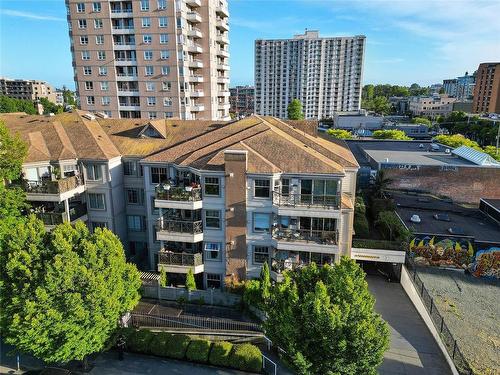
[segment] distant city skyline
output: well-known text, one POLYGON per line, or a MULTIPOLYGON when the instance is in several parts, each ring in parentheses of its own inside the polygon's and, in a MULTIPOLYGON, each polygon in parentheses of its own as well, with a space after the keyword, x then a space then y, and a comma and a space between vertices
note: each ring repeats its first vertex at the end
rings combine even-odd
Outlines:
MULTIPOLYGON (((500 14, 500 2, 467 0, 449 1, 424 1, 414 2, 384 0, 326 1, 297 0, 293 1, 229 0, 230 21, 231 85, 254 85, 254 39, 288 38, 294 34, 303 33, 304 29, 319 30, 321 36, 367 35, 367 42, 363 84, 374 83, 409 85, 414 82, 425 86, 462 75, 467 71, 472 74, 481 62, 500 61, 500 27, 496 15, 500 14)), ((44 0, 32 1, 6 1, 2 2, 0 13, 1 20, 0 75, 5 77, 44 80, 58 87, 65 85, 73 90, 74 86, 65 6, 63 1, 44 0)))

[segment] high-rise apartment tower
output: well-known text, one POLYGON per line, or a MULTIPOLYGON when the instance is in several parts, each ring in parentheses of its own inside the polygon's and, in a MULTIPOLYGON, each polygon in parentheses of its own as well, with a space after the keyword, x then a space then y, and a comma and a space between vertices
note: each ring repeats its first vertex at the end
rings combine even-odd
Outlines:
POLYGON ((96 1, 66 0, 75 82, 82 110, 101 112, 116 118, 169 118, 218 120, 229 119, 228 11, 227 0, 150 0, 96 1))
POLYGON ((495 62, 493 63, 481 63, 478 68, 476 75, 476 83, 474 89, 473 106, 472 107, 473 113, 500 113, 500 62, 495 62))
POLYGON ((314 119, 331 118, 336 111, 354 111, 360 109, 361 97, 361 88, 365 42, 365 36, 320 38, 318 31, 306 31, 304 35, 297 35, 292 39, 266 40, 255 40, 255 110, 257 114, 287 118, 287 107, 291 100, 297 98, 302 102, 305 119, 314 119))

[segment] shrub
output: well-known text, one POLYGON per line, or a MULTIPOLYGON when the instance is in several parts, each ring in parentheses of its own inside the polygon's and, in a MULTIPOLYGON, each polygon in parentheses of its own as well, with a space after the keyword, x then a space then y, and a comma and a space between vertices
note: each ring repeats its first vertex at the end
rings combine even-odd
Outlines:
POLYGON ((128 349, 134 352, 148 354, 150 347, 150 343, 154 336, 154 334, 148 330, 137 330, 134 334, 130 335, 128 339, 127 344, 128 349))
POLYGON ((190 341, 189 337, 185 335, 172 335, 165 341, 165 356, 176 359, 182 359, 185 357, 186 351, 190 341))
POLYGON ((206 363, 208 362, 211 345, 211 341, 199 339, 195 339, 190 342, 186 352, 186 358, 191 361, 195 362, 206 363))
POLYGON ((259 307, 263 305, 263 301, 261 291, 261 284, 260 280, 248 280, 245 285, 245 290, 243 296, 243 301, 247 304, 255 307, 259 307))
POLYGON ((154 355, 161 356, 166 356, 166 353, 167 341, 171 340, 172 335, 164 332, 160 332, 159 334, 158 332, 150 342, 150 353, 154 355))
POLYGON ((240 344, 234 345, 230 358, 230 362, 232 367, 242 370, 252 372, 260 372, 262 369, 262 355, 260 349, 254 345, 245 343, 246 344, 240 344))
POLYGON ((224 341, 215 342, 212 347, 209 358, 209 363, 216 366, 221 366, 230 367, 230 355, 233 347, 232 343, 224 341))

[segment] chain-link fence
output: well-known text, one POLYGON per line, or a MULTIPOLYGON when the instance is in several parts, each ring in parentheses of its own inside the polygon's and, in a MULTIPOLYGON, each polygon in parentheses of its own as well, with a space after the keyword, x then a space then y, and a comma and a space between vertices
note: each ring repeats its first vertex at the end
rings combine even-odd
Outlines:
POLYGON ((442 340, 459 373, 462 375, 474 375, 474 373, 460 349, 456 340, 446 324, 444 319, 439 312, 434 302, 432 297, 425 287, 424 283, 419 276, 416 268, 412 261, 407 257, 405 263, 410 275, 410 277, 425 307, 431 318, 435 327, 440 334, 442 340))

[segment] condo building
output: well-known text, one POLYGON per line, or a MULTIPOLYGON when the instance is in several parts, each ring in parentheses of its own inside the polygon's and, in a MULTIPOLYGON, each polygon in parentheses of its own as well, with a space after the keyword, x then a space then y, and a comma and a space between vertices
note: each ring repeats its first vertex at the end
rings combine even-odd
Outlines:
POLYGON ((230 89, 230 111, 237 116, 249 116, 255 113, 254 109, 255 109, 254 105, 255 89, 253 86, 237 86, 230 89))
POLYGON ((7 96, 13 98, 34 101, 43 98, 47 98, 51 103, 56 103, 56 92, 52 86, 45 81, 31 80, 18 79, 0 78, 0 95, 7 96))
POLYGON ((126 0, 94 1, 66 0, 75 84, 80 100, 80 106, 83 110, 116 118, 137 118, 154 119, 167 118, 211 120, 229 120, 229 66, 228 9, 227 0, 142 0, 138 1, 126 0))
POLYGON ((500 113, 500 62, 496 62, 494 63, 482 63, 480 64, 476 73, 476 82, 474 90, 474 95, 472 109, 474 113, 500 113))
POLYGON ((12 114, 0 115, 10 131, 19 134, 28 144, 28 156, 23 166, 23 176, 18 183, 25 189, 34 214, 43 220, 48 229, 61 222, 85 221, 90 229, 108 228, 119 236, 126 250, 127 256, 144 270, 167 270, 169 283, 182 283, 189 269, 193 270, 199 286, 221 288, 228 277, 242 279, 258 277, 262 264, 269 262, 274 280, 279 280, 284 270, 312 262, 319 264, 337 262, 342 255, 350 256, 358 164, 343 141, 331 142, 305 132, 276 118, 252 116, 236 122, 165 120, 103 119, 79 111, 49 117, 12 114))
POLYGON ((305 34, 296 35, 291 39, 267 40, 255 40, 255 110, 257 114, 275 116, 283 119, 287 119, 287 108, 292 99, 300 99, 306 119, 318 119, 331 118, 336 111, 355 111, 360 109, 364 53, 366 36, 340 37, 329 38, 319 36, 319 31, 306 31, 305 34))

